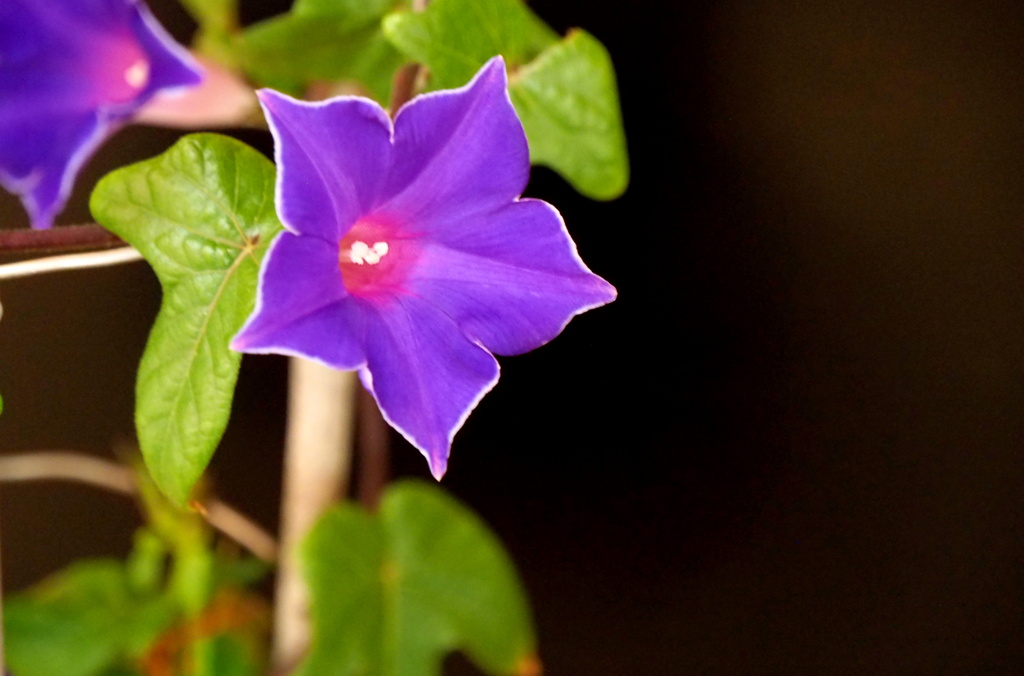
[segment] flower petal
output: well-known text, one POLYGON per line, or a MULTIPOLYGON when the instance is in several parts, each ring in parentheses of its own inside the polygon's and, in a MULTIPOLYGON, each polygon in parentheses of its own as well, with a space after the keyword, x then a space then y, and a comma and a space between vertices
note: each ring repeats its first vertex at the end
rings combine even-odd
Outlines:
POLYGON ((434 92, 416 98, 400 110, 394 123, 395 163, 385 190, 386 200, 379 211, 423 229, 439 226, 458 215, 493 209, 517 198, 524 190, 529 177, 529 153, 525 134, 509 98, 504 63, 500 56, 488 62, 468 85, 459 89, 434 92))
POLYGON ((83 164, 108 134, 108 125, 101 124, 93 114, 81 113, 76 116, 46 117, 9 125, 0 114, 0 180, 0 184, 7 190, 20 196, 34 228, 43 229, 51 227, 55 217, 62 209, 71 190, 74 179, 83 164))
POLYGON ((232 349, 249 353, 272 353, 306 357, 339 369, 353 369, 361 367, 366 361, 362 346, 362 339, 365 332, 362 309, 344 292, 337 260, 337 248, 321 239, 313 237, 302 237, 284 231, 273 243, 261 270, 256 310, 230 344, 232 349))
POLYGON ((367 364, 362 374, 364 383, 375 397, 385 419, 425 455, 435 478, 440 479, 445 472, 452 439, 481 398, 497 383, 500 368, 492 355, 467 339, 452 320, 421 299, 403 296, 393 297, 384 303, 368 304, 366 344, 367 364))
POLYGON ((294 232, 318 237, 337 243, 358 218, 366 213, 378 199, 382 184, 391 164, 391 123, 385 112, 373 101, 352 97, 342 97, 319 103, 303 102, 265 88, 257 92, 275 139, 275 158, 279 169, 277 202, 279 215, 286 227, 294 232))
POLYGON ((427 299, 456 321, 465 334, 494 353, 505 355, 519 354, 536 348, 557 336, 573 316, 612 301, 616 295, 615 289, 603 279, 591 273, 579 258, 559 213, 550 204, 537 200, 521 200, 493 213, 460 220, 440 232, 442 236, 423 248, 408 284, 417 295, 427 299))
POLYGON ((132 13, 130 22, 137 40, 148 60, 149 77, 147 85, 132 104, 130 112, 132 114, 157 93, 175 93, 202 84, 204 77, 204 69, 190 53, 173 39, 159 23, 144 4, 132 1, 132 13))
POLYGON ((0 115, 11 115, 17 111, 28 117, 42 105, 44 112, 54 113, 88 109, 95 103, 91 98, 92 82, 85 75, 87 60, 82 58, 89 46, 81 41, 91 34, 87 26, 76 33, 56 33, 50 23, 37 14, 42 8, 39 3, 25 3, 21 0, 6 0, 0 4, 0 90, 0 115))

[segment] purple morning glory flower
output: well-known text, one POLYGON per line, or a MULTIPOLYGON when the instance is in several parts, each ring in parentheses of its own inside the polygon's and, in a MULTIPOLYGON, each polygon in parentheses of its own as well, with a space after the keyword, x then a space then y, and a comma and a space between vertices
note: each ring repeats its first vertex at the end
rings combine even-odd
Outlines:
POLYGON ((48 228, 64 205, 79 169, 101 142, 123 124, 156 93, 200 84, 202 73, 186 51, 171 39, 140 0, 0 0, 0 185, 21 197, 34 228, 48 228))
POLYGON ((301 102, 265 89, 259 95, 276 142, 278 212, 287 230, 274 242, 262 269, 256 310, 231 344, 243 352, 295 354, 341 369, 358 369, 364 386, 374 395, 386 420, 422 452, 438 480, 445 472, 452 438, 477 403, 498 382, 499 366, 492 354, 511 355, 527 352, 555 338, 574 315, 614 300, 616 289, 590 271, 579 258, 558 211, 543 201, 519 198, 530 176, 527 140, 508 96, 504 60, 496 56, 463 88, 426 94, 407 103, 392 121, 381 107, 366 98, 342 97, 319 103, 301 102))

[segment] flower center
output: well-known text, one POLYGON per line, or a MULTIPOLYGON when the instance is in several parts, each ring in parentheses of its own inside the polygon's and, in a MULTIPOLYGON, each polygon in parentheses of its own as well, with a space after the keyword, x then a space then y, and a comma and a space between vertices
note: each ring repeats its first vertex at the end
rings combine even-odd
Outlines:
POLYGON ((124 71, 124 81, 131 87, 137 90, 142 89, 148 83, 150 72, 150 67, 147 59, 138 59, 124 71))
POLYGON ((388 243, 383 241, 375 242, 372 247, 361 241, 355 241, 351 246, 349 250, 349 258, 351 262, 360 265, 377 265, 388 252, 389 248, 388 243))
POLYGON ((344 286, 349 293, 363 297, 385 293, 391 293, 400 288, 412 259, 408 241, 397 236, 395 231, 389 225, 367 220, 357 222, 338 243, 338 263, 344 286))

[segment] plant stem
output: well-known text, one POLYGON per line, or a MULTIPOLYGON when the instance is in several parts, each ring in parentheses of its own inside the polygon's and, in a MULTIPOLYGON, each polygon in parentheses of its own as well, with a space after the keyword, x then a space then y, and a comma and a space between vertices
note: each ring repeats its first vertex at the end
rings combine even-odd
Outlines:
POLYGON ((298 564, 297 547, 318 519, 346 490, 351 465, 354 405, 357 381, 355 373, 334 370, 321 364, 293 357, 290 362, 289 395, 281 521, 281 554, 278 570, 275 610, 275 631, 272 660, 275 669, 284 673, 301 659, 309 645, 310 637, 308 594, 298 564))
POLYGON ((420 66, 416 64, 409 64, 396 71, 392 84, 392 96, 389 107, 392 116, 413 97, 417 79, 420 73, 420 66))
POLYGON ((0 253, 60 252, 124 246, 125 242, 112 233, 96 224, 64 226, 43 230, 19 229, 0 229, 0 253))
MULTIPOLYGON (((134 471, 125 465, 101 458, 70 451, 40 451, 6 454, 0 457, 0 483, 10 483, 55 480, 75 482, 93 486, 116 493, 132 496, 139 494, 134 471)), ((260 559, 272 563, 277 559, 278 547, 272 536, 256 523, 227 504, 214 498, 205 500, 201 505, 196 505, 197 511, 215 529, 244 547, 260 559)))
POLYGON ((141 254, 132 247, 122 247, 120 248, 84 253, 60 255, 22 261, 0 265, 0 280, 20 278, 40 274, 67 270, 103 267, 142 260, 141 254))
MULTIPOLYGON (((0 620, 0 674, 6 674, 6 657, 4 637, 3 624, 0 620)), ((0 572, 0 618, 2 618, 3 613, 2 572, 0 572)), ((0 561, 2 561, 2 554, 0 554, 0 561)), ((2 563, 0 563, 0 569, 2 569, 2 563)), ((0 552, 2 552, 2 547, 0 547, 0 552)))
POLYGON ((359 465, 358 500, 366 510, 372 512, 376 511, 390 474, 389 443, 389 428, 382 416, 372 395, 364 389, 360 389, 357 402, 358 420, 358 449, 359 465))

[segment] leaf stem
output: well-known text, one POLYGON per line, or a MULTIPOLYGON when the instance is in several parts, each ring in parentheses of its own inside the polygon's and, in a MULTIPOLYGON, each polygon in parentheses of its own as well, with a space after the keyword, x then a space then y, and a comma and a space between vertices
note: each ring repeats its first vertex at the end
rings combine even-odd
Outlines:
POLYGON ((275 610, 275 630, 272 660, 275 670, 285 673, 303 657, 310 644, 309 605, 308 594, 299 565, 297 549, 316 521, 346 491, 352 458, 353 421, 357 383, 355 373, 336 370, 302 358, 291 358, 290 369, 281 526, 281 554, 278 570, 275 610))

